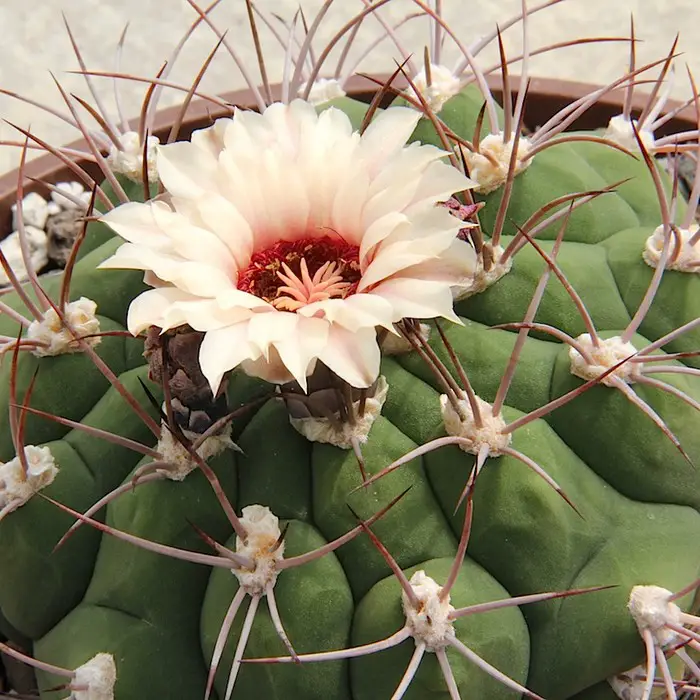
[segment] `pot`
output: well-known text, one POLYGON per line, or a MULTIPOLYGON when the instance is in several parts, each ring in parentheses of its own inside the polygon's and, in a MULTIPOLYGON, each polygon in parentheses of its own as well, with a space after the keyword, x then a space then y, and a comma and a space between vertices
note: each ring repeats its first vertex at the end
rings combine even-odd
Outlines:
MULTIPOLYGON (((525 105, 525 125, 532 128, 545 122, 560 110, 599 87, 591 84, 544 78, 531 79, 529 92, 525 105)), ((624 96, 623 90, 617 89, 599 99, 572 124, 572 130, 601 128, 605 126, 611 117, 621 112, 624 96)), ((25 177, 51 183, 75 180, 76 176, 62 161, 49 153, 26 163, 25 177)), ((227 110, 214 107, 203 99, 191 103, 179 133, 179 139, 187 139, 193 131, 210 125, 212 120, 230 114, 227 110)), ((0 240, 10 232, 11 220, 11 207, 15 204, 18 170, 14 170, 0 177, 0 240)), ((657 135, 662 136, 676 132, 695 129, 697 125, 693 110, 686 108, 659 129, 657 135)), ((369 103, 376 90, 376 84, 356 75, 351 79, 347 87, 348 96, 369 103)), ((154 135, 165 140, 181 108, 176 106, 161 110, 156 116, 154 135)), ((249 106, 254 104, 251 91, 245 89, 224 93, 221 98, 233 105, 249 106)), ((502 82, 500 76, 489 76, 488 82, 496 100, 502 98, 502 82)), ((39 183, 28 181, 24 193, 37 192, 46 197, 50 191, 39 183)), ((640 114, 647 95, 636 93, 633 102, 633 114, 640 114)), ((79 163, 91 176, 98 178, 100 174, 98 166, 92 163, 79 163)), ((86 150, 85 140, 79 139, 67 145, 71 149, 86 150)), ((273 86, 273 97, 279 97, 280 86, 273 86)), ((671 101, 668 112, 680 105, 671 101)), ((511 82, 516 86, 519 78, 513 75, 511 82)))

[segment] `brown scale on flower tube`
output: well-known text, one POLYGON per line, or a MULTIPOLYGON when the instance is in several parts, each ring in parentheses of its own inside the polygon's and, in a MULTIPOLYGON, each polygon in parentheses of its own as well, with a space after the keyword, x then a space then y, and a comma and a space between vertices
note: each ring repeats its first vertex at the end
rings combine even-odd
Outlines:
POLYGON ((186 430, 201 434, 207 430, 218 420, 225 416, 228 411, 225 380, 214 398, 210 386, 200 369, 198 358, 200 348, 204 333, 194 331, 190 326, 182 326, 163 333, 157 326, 151 326, 147 332, 144 354, 149 363, 149 379, 161 385, 167 379, 173 416, 180 427, 186 430))

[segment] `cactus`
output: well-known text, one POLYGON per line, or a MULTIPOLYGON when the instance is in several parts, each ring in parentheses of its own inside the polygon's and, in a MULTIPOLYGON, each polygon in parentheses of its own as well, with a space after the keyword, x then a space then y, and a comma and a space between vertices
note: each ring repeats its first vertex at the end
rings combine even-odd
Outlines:
MULTIPOLYGON (((182 141, 159 147, 151 128, 164 73, 147 88, 140 130, 128 133, 94 107, 106 136, 92 137, 76 100, 61 92, 105 179, 92 182, 92 199, 62 276, 30 278, 0 300, 0 393, 0 651, 35 668, 41 699, 60 687, 76 700, 175 698, 548 698, 680 697, 699 689, 700 620, 691 610, 700 570, 700 492, 698 278, 700 176, 686 203, 678 193, 677 168, 666 174, 657 155, 700 154, 697 130, 657 138, 675 48, 658 62, 636 68, 632 27, 629 72, 526 134, 528 16, 553 3, 543 3, 502 25, 522 24, 526 57, 516 98, 499 32, 466 49, 454 70, 442 65, 444 25, 439 8, 413 0, 432 25, 422 69, 409 54, 369 105, 343 93, 348 76, 322 80, 324 55, 308 51, 324 9, 300 40, 298 16, 282 31, 248 2, 255 46, 261 21, 288 43, 281 103, 273 103, 266 76, 253 93, 260 115, 238 109, 182 141), (605 132, 567 132, 575 117, 617 86, 625 89, 625 107, 605 132), (478 54, 491 40, 500 44, 503 105, 490 94, 478 54), (637 75, 656 81, 644 112, 633 121, 630 106, 637 75)), ((367 5, 330 42, 362 40, 362 20, 374 13, 401 54, 404 48, 381 13, 386 1, 367 5)), ((72 157, 25 132, 17 193, 20 238, 26 149, 31 141, 65 159, 72 157)), ((203 22, 238 59, 208 12, 190 2, 203 22)), ((179 125, 211 59, 185 91, 179 125)), ((700 98, 691 76, 692 101, 700 129, 700 98)))

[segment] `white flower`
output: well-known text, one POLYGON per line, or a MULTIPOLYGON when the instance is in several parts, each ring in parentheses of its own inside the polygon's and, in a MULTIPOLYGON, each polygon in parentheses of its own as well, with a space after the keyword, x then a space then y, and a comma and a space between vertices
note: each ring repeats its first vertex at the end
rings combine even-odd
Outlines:
POLYGON ((474 184, 442 159, 446 154, 433 146, 405 145, 420 116, 415 110, 399 107, 387 109, 360 136, 342 111, 330 107, 319 115, 310 104, 297 99, 289 105, 275 103, 262 114, 236 110, 235 115, 193 135, 192 142, 174 143, 159 149, 158 173, 168 196, 167 201, 124 204, 102 217, 127 242, 102 267, 145 269, 148 282, 157 286, 134 299, 128 313, 128 328, 135 335, 153 324, 165 330, 185 324, 205 333, 198 359, 215 394, 224 374, 239 365, 248 373, 278 383, 296 380, 304 389, 317 360, 355 388, 369 387, 378 376, 380 357, 376 328, 383 327, 394 333, 393 324, 406 317, 423 319, 441 316, 456 321, 450 288, 475 269, 475 254, 456 235, 463 224, 437 203, 474 184))
POLYGON ((430 107, 436 114, 440 112, 445 103, 452 97, 459 93, 461 87, 459 78, 453 75, 451 71, 444 66, 431 64, 430 71, 431 82, 428 86, 425 69, 426 68, 422 68, 413 79, 413 83, 430 107))
MULTIPOLYGON (((130 131, 120 135, 121 150, 113 145, 107 158, 108 163, 115 172, 124 175, 130 179, 138 182, 142 181, 143 157, 143 145, 137 132, 130 131)), ((158 182, 157 158, 159 139, 154 136, 149 136, 147 140, 147 150, 146 155, 148 163, 148 178, 150 182, 158 182)))
MULTIPOLYGON (((43 343, 32 351, 36 356, 53 356, 80 352, 80 346, 73 334, 63 323, 53 307, 44 312, 42 321, 32 321, 27 330, 27 339, 43 343)), ((63 313, 66 320, 78 337, 83 338, 92 348, 99 343, 101 338, 95 335, 100 332, 100 324, 96 314, 97 304, 84 296, 77 300, 66 304, 63 313)))

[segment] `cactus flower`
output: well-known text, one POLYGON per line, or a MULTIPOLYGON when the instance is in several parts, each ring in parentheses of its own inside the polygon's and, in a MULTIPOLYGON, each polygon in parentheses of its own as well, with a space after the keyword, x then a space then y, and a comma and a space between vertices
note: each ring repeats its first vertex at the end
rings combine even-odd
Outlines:
POLYGON ((262 114, 238 111, 232 119, 217 123, 214 140, 208 128, 195 134, 191 140, 159 148, 158 172, 166 191, 165 199, 147 203, 127 203, 102 217, 126 241, 103 267, 143 269, 156 288, 141 294, 129 307, 128 328, 134 335, 153 325, 165 330, 185 324, 205 333, 200 352, 201 369, 215 392, 226 372, 240 365, 247 373, 278 383, 296 380, 303 387, 318 360, 355 388, 368 387, 378 377, 380 356, 376 327, 389 329, 404 317, 423 318, 445 317, 454 320, 451 289, 474 270, 475 257, 471 248, 457 237, 461 223, 437 203, 473 185, 469 179, 441 160, 446 153, 432 146, 405 145, 421 115, 401 106, 383 111, 362 134, 353 131, 348 116, 334 108, 317 115, 312 106, 298 99, 289 105, 274 104, 262 114))

